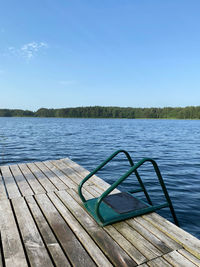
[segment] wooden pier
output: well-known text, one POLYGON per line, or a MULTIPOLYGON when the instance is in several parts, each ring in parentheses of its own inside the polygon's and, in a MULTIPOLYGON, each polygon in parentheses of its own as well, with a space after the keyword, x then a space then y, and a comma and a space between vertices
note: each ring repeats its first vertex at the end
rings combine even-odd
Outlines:
MULTIPOLYGON (((112 266, 139 266, 143 267, 152 266, 164 267, 169 266, 200 266, 200 240, 194 237, 157 214, 153 213, 110 225, 102 228, 93 219, 84 209, 77 193, 77 187, 80 182, 89 172, 71 160, 67 158, 66 159, 6 166, 0 167, 0 267, 5 266, 17 267, 30 266, 63 266, 73 266, 80 267, 99 266, 103 267, 112 266)), ((84 187, 84 195, 90 198, 100 195, 109 185, 94 175, 84 187)))

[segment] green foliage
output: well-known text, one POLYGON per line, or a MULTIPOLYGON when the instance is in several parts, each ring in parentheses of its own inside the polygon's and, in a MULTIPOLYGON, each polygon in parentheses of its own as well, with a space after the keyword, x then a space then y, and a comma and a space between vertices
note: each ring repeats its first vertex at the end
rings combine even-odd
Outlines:
POLYGON ((38 110, 37 110, 34 115, 34 116, 39 117, 55 117, 55 114, 54 109, 50 109, 42 108, 38 110))
POLYGON ((35 112, 27 110, 13 109, 12 110, 8 109, 0 109, 0 117, 52 117, 75 118, 130 118, 128 119, 140 118, 163 119, 163 118, 170 119, 200 119, 200 106, 190 106, 182 108, 180 107, 174 108, 170 107, 158 108, 149 108, 113 107, 91 106, 87 107, 66 108, 58 109, 53 109, 41 108, 35 112))
POLYGON ((34 112, 28 110, 12 109, 0 109, 0 117, 32 117, 34 116, 34 112))

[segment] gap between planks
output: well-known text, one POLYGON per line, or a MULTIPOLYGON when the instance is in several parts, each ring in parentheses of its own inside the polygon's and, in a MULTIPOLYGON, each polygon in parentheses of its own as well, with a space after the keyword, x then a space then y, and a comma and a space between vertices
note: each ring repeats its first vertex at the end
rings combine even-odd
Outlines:
MULTIPOLYGON (((167 238, 172 240, 172 242, 179 243, 179 246, 183 246, 184 247, 197 258, 200 259, 200 240, 191 235, 180 228, 176 226, 162 217, 155 213, 151 213, 153 214, 144 215, 143 217, 139 217, 135 218, 135 220, 139 219, 141 223, 142 222, 150 222, 152 226, 164 234, 167 238), (171 235, 170 233, 172 229, 173 230, 171 235), (169 232, 168 230, 168 226, 170 230, 169 232)), ((85 177, 89 172, 79 165, 67 158, 68 159, 64 159, 60 160, 63 163, 71 167, 72 168, 80 175, 81 179, 85 177)), ((99 187, 100 189, 99 182, 98 184, 100 178, 96 177, 94 177, 93 181, 95 185, 99 187)), ((101 180, 100 186, 101 185, 105 183, 106 186, 104 188, 109 185, 103 181, 101 180)))
MULTIPOLYGON (((57 196, 61 193, 56 191, 59 190, 66 189, 71 196, 77 201, 77 192, 75 196, 75 190, 77 191, 77 186, 79 183, 89 172, 74 162, 68 159, 63 159, 61 160, 48 162, 35 163, 34 166, 29 164, 29 168, 24 164, 26 167, 19 165, 20 171, 25 170, 25 174, 28 176, 28 180, 26 176, 27 183, 31 181, 33 183, 33 178, 30 177, 32 172, 37 172, 36 176, 33 175, 37 181, 41 179, 48 179, 47 185, 50 183, 54 186, 47 186, 47 190, 45 190, 45 194, 47 192, 49 197, 55 196, 53 192, 56 192, 57 196), (52 183, 54 176, 56 179, 55 183, 52 183), (49 194, 47 191, 49 190, 49 194)), ((111 230, 106 230, 110 236, 117 236, 116 240, 123 239, 127 242, 133 246, 130 242, 134 242, 127 238, 130 232, 124 224, 126 224, 140 234, 141 234, 141 231, 144 238, 145 232, 150 226, 150 231, 154 236, 152 244, 157 244, 158 240, 163 240, 164 238, 164 243, 160 244, 164 250, 163 253, 166 252, 166 256, 172 252, 167 253, 167 249, 165 245, 165 241, 168 245, 167 241, 171 241, 170 245, 172 250, 179 249, 179 253, 182 257, 186 258, 190 256, 192 259, 192 255, 187 251, 189 251, 196 256, 196 254, 192 250, 176 239, 174 241, 174 236, 168 235, 163 229, 167 220, 163 219, 161 226, 157 226, 156 222, 159 218, 150 214, 142 217, 138 217, 134 219, 127 220, 127 223, 122 223, 122 229, 120 225, 110 226, 107 228, 111 230), (181 245, 185 246, 187 250, 181 250, 182 246, 181 245)), ((103 181, 95 175, 87 185, 84 191, 87 194, 91 197, 96 196, 106 189, 110 185, 103 181)), ((151 262, 155 259, 148 257, 146 258, 141 256, 136 259, 137 264, 141 264, 143 262, 147 262, 149 265, 148 258, 151 262)), ((7 178, 7 185, 10 180, 11 182, 12 172, 14 175, 13 167, 12 166, 10 173, 6 167, 4 173, 7 178)), ((18 189, 21 187, 21 192, 23 192, 20 177, 18 177, 15 182, 18 189)), ((30 193, 30 196, 25 196, 27 202, 32 198, 30 193)), ((45 189, 45 184, 43 181, 43 187, 39 181, 40 186, 45 189)), ((126 253, 130 256, 131 252, 127 249, 126 253)), ((0 182, 3 183, 3 179, 0 174, 0 182)), ((196 258, 194 256, 193 262, 195 263, 196 258)), ((37 193, 37 190, 31 192, 37 193)), ((14 204, 16 200, 12 200, 14 204)), ((80 223, 78 227, 82 227, 80 223)), ((0 183, 0 190, 2 188, 0 183)), ((9 193, 11 190, 9 187, 9 193)), ((153 257, 155 258, 155 254, 153 257)), ((190 234, 187 235, 191 236, 190 234)))
MULTIPOLYGON (((140 246, 140 249, 142 249, 144 254, 146 254, 146 256, 150 258, 157 257, 159 255, 161 255, 161 252, 159 251, 147 241, 139 234, 138 236, 137 231, 135 231, 136 235, 139 238, 140 242, 142 238, 143 239, 142 242, 143 246, 144 247, 140 246), (152 248, 152 249, 149 248, 153 247, 152 248), (154 253, 156 252, 157 254, 154 253)), ((157 239, 157 243, 161 242, 160 243, 160 244, 164 250, 164 252, 169 252, 170 250, 170 249, 166 247, 164 243, 157 239)), ((56 167, 61 167, 63 171, 63 165, 60 163, 56 161, 53 162, 58 166, 56 167)), ((79 179, 78 177, 78 181, 77 180, 77 175, 76 178, 73 171, 73 179, 76 179, 76 182, 79 182, 83 178, 79 179)), ((66 170, 70 169, 69 168, 65 168, 64 171, 66 174, 66 175, 70 176, 71 175, 71 171, 69 174, 66 170)), ((129 229, 129 234, 126 234, 125 232, 126 239, 128 235, 129 237, 130 231, 129 229)), ((131 227, 131 233, 133 233, 134 228, 133 230, 131 227)), ((91 189, 91 186, 86 187, 91 189)), ((177 248, 179 248, 181 247, 177 244, 178 245, 177 248)), ((134 247, 132 243, 132 250, 133 248, 134 247)), ((156 239, 155 235, 154 238, 155 239, 156 239)), ((135 242, 134 245, 136 244, 135 242)), ((111 225, 110 227, 112 227, 111 225)), ((135 252, 134 254, 136 254, 135 252)), ((59 195, 59 192, 58 193, 59 195)), ((77 199, 76 200, 77 202, 77 199)), ((105 228, 106 230, 106 227, 105 228)))

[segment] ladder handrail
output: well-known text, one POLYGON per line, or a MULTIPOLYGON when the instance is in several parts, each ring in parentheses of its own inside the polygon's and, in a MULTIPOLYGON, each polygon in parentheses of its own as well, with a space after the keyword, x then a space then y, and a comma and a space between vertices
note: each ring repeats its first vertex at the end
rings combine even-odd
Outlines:
MULTIPOLYGON (((127 159, 129 162, 131 167, 135 165, 134 164, 131 157, 127 151, 122 149, 116 151, 102 163, 94 170, 87 175, 81 182, 79 185, 78 190, 79 195, 84 204, 86 201, 86 200, 82 193, 82 188, 84 183, 96 173, 108 163, 115 157, 120 153, 124 153, 126 155, 127 159)), ((145 195, 148 202, 148 203, 152 205, 152 202, 148 193, 137 170, 133 171, 135 172, 136 178, 137 178, 140 185, 145 195)))
POLYGON ((146 197, 149 204, 153 206, 152 202, 142 181, 137 170, 138 168, 146 162, 150 162, 153 166, 160 184, 161 186, 166 199, 167 205, 170 209, 172 215, 176 225, 179 225, 173 206, 165 185, 164 181, 161 174, 157 164, 153 159, 149 158, 144 158, 134 165, 134 164, 128 152, 122 149, 115 152, 102 163, 94 170, 87 175, 81 182, 78 187, 78 192, 80 197, 83 202, 83 203, 87 202, 85 198, 82 193, 82 188, 84 183, 89 179, 102 168, 116 156, 120 153, 124 153, 126 156, 130 164, 131 168, 108 188, 102 194, 97 200, 95 207, 95 212, 98 219, 99 219, 103 224, 104 220, 100 213, 99 208, 101 203, 105 197, 109 194, 120 184, 129 176, 134 172, 146 197))
POLYGON ((174 209, 170 198, 163 179, 157 164, 153 159, 149 158, 144 158, 141 160, 136 164, 132 167, 122 176, 115 182, 105 191, 102 194, 97 200, 96 204, 95 209, 96 214, 100 221, 104 222, 103 218, 100 213, 99 208, 100 205, 103 199, 104 198, 110 193, 121 183, 136 170, 142 165, 146 162, 151 162, 157 175, 159 181, 161 186, 167 202, 171 212, 176 225, 179 225, 174 209))
POLYGON ((80 197, 83 202, 86 202, 86 200, 82 193, 82 188, 84 183, 96 173, 102 168, 116 156, 120 153, 124 153, 126 156, 130 164, 130 166, 133 166, 134 164, 128 152, 124 150, 121 149, 116 151, 102 163, 95 169, 86 176, 81 182, 78 187, 78 192, 80 197))

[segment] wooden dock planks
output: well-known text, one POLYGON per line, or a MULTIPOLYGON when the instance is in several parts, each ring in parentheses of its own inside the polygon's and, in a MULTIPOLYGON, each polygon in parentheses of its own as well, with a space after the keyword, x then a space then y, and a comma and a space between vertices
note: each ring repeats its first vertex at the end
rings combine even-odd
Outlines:
POLYGON ((7 194, 6 189, 3 178, 0 172, 0 201, 4 199, 7 199, 7 194))
POLYGON ((37 201, 45 216, 50 226, 54 232, 62 247, 70 261, 74 266, 95 266, 93 261, 87 253, 69 226, 67 225, 62 217, 57 211, 55 207, 51 201, 49 199, 47 195, 41 194, 36 196, 36 201, 37 201))
POLYGON ((36 177, 31 171, 26 164, 20 164, 19 167, 24 176, 34 193, 35 194, 45 193, 46 192, 42 185, 41 184, 37 179, 36 177))
POLYGON ((122 263, 124 263, 126 267, 127 266, 136 266, 136 264, 124 251, 104 230, 103 228, 99 227, 95 221, 88 214, 73 198, 71 195, 70 195, 65 191, 60 191, 59 190, 58 195, 62 201, 70 210, 82 226, 86 229, 89 234, 94 240, 98 245, 106 256, 109 257, 110 261, 116 266, 123 266, 122 263))
POLYGON ((199 240, 193 236, 186 232, 182 229, 176 226, 172 223, 165 219, 159 215, 155 213, 150 213, 152 214, 145 215, 142 217, 146 220, 150 222, 168 236, 180 244, 187 250, 192 254, 196 256, 196 257, 200 259, 200 240, 199 240))
POLYGON ((112 266, 112 265, 109 260, 108 260, 100 249, 95 243, 91 237, 87 232, 79 223, 76 218, 72 215, 68 208, 66 208, 66 207, 54 193, 48 193, 48 196, 59 212, 65 220, 66 222, 72 230, 76 235, 83 245, 84 247, 93 259, 98 266, 103 266, 107 267, 112 266))
POLYGON ((0 221, 1 243, 2 243, 3 253, 2 258, 4 258, 5 265, 13 267, 14 266, 28 266, 25 255, 22 242, 20 236, 15 218, 12 210, 10 201, 7 199, 5 200, 1 200, 0 203, 0 216, 1 214, 0 221))
POLYGON ((34 219, 38 229, 40 230, 40 233, 46 245, 47 249, 53 260, 56 266, 60 266, 64 265, 66 266, 70 266, 70 264, 67 259, 58 241, 52 231, 45 217, 36 202, 33 196, 27 196, 26 199, 27 204, 34 219))
POLYGON ((12 201, 13 206, 16 217, 17 223, 18 223, 22 239, 29 261, 32 266, 53 266, 53 265, 49 257, 47 250, 38 230, 34 221, 33 218, 30 213, 27 205, 24 198, 13 198, 12 201))
MULTIPOLYGON (((200 241, 157 214, 153 213, 113 224, 101 228, 85 210, 77 193, 78 184, 89 172, 69 159, 56 160, 0 167, 0 266, 83 266, 139 266, 143 267, 152 266, 200 266, 200 241)), ((110 185, 95 175, 84 187, 83 192, 86 198, 98 197, 110 185)))
POLYGON ((21 193, 15 180, 14 177, 11 172, 9 166, 2 166, 1 169, 2 176, 4 180, 4 182, 6 186, 7 191, 10 199, 13 198, 22 196, 21 195, 21 193))
POLYGON ((11 165, 10 168, 11 174, 12 172, 13 177, 15 177, 15 180, 22 195, 23 196, 35 195, 34 194, 34 193, 30 186, 25 178, 17 165, 11 165))

